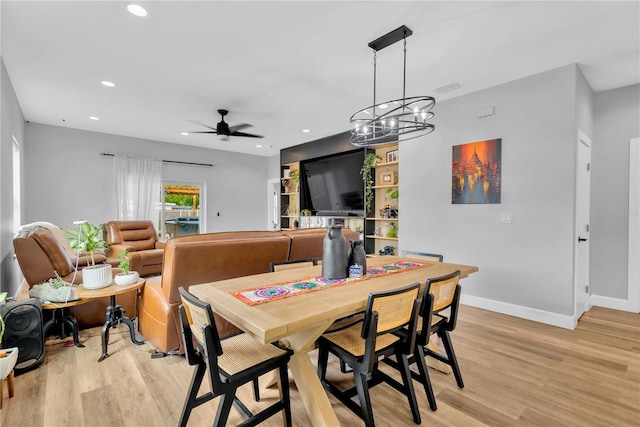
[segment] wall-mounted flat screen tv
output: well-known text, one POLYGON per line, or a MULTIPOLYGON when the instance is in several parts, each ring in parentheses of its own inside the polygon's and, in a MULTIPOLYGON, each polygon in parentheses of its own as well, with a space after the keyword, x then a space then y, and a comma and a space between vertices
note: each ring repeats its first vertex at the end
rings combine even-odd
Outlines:
POLYGON ((325 216, 364 216, 364 184, 360 172, 364 159, 364 149, 359 149, 354 151, 313 159, 301 162, 301 188, 300 209, 310 209, 314 215, 325 216))

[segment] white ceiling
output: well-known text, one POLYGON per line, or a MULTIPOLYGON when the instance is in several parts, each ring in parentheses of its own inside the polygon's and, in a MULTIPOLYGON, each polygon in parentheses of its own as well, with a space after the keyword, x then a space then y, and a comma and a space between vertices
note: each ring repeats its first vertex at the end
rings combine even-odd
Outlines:
MULTIPOLYGON (((404 24, 414 31, 407 41, 407 95, 430 95, 441 101, 577 62, 595 92, 640 83, 640 2, 590 1, 586 2, 380 1, 369 2, 177 1, 139 1, 150 13, 145 19, 132 16, 124 7, 129 3, 116 1, 31 2, 2 0, 1 7, 2 56, 27 121, 266 156, 278 154, 279 149, 349 130, 349 115, 373 102, 373 54, 367 43, 404 24), (215 135, 179 135, 183 131, 207 130, 189 120, 216 125, 218 108, 229 108, 228 124, 249 123, 254 126, 242 131, 264 135, 263 139, 233 137, 224 142, 215 135), (433 89, 455 82, 462 88, 439 96, 433 89), (115 89, 101 86, 102 79, 117 83, 115 89), (88 120, 89 115, 100 117, 100 121, 88 120)), ((378 51, 377 102, 402 97, 402 42, 378 51)))

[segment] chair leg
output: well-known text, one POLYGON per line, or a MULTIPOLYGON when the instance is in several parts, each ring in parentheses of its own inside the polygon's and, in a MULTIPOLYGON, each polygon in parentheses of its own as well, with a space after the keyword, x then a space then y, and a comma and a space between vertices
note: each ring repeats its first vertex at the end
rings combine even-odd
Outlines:
POLYGON ((284 409, 285 427, 292 427, 291 405, 290 398, 290 392, 288 378, 288 364, 283 364, 279 369, 279 376, 280 380, 279 383, 281 399, 284 405, 284 409))
POLYGON ((414 422, 417 424, 421 424, 421 418, 417 402, 410 369, 408 364, 407 355, 401 353, 397 353, 396 356, 400 366, 400 371, 411 410, 414 422))
POLYGON ((453 347, 450 336, 449 331, 445 330, 441 330, 438 334, 442 341, 455 377, 457 384, 459 388, 464 388, 464 384, 462 378, 460 369, 457 360, 453 347))
POLYGON ((360 403, 362 413, 362 417, 365 422, 365 427, 373 427, 375 426, 370 399, 369 390, 369 386, 367 380, 367 375, 362 373, 358 373, 354 371, 354 378, 357 391, 360 403))
POLYGON ((257 378, 253 380, 253 386, 254 398, 256 402, 259 402, 260 401, 260 397, 259 382, 258 378, 257 378))
POLYGON ((236 388, 234 388, 229 390, 225 393, 220 396, 220 401, 216 413, 215 419, 213 425, 215 427, 226 427, 231 408, 234 402, 236 393, 236 388))
POLYGON ((328 349, 320 345, 318 352, 318 357, 317 374, 323 384, 326 380, 326 376, 328 357, 328 349))
POLYGON ((431 410, 436 411, 437 407, 435 396, 432 387, 425 358, 425 354, 424 349, 421 345, 417 344, 416 346, 414 359, 419 371, 420 375, 420 382, 423 384, 425 391, 431 410))
POLYGON ((186 398, 178 425, 181 427, 186 427, 191 411, 197 406, 197 395, 206 371, 206 366, 204 362, 198 363, 197 367, 194 371, 188 393, 186 398))

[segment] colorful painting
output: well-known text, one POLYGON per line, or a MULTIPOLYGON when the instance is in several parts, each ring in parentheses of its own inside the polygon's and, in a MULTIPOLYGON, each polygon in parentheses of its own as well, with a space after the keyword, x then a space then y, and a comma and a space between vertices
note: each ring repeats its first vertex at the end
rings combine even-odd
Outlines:
POLYGON ((452 204, 488 204, 501 202, 501 138, 458 145, 452 147, 452 204))

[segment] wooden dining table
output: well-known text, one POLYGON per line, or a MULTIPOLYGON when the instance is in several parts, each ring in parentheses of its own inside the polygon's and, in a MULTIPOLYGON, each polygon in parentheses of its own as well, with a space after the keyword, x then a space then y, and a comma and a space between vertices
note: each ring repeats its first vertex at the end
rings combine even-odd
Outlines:
MULTIPOLYGON (((315 348, 315 341, 336 319, 365 310, 369 293, 392 289, 416 282, 424 286, 427 279, 441 276, 460 269, 462 278, 478 271, 478 267, 466 265, 425 261, 421 259, 422 267, 369 278, 357 282, 323 288, 316 291, 303 293, 254 305, 249 304, 235 296, 234 292, 272 284, 277 284, 321 276, 321 265, 277 272, 260 274, 190 286, 189 291, 198 298, 210 304, 214 312, 223 317, 262 343, 280 342, 294 351, 289 364, 290 371, 313 426, 338 426, 339 422, 309 356, 309 352, 315 348)), ((380 266, 408 259, 394 256, 367 257, 368 266, 380 266)))

